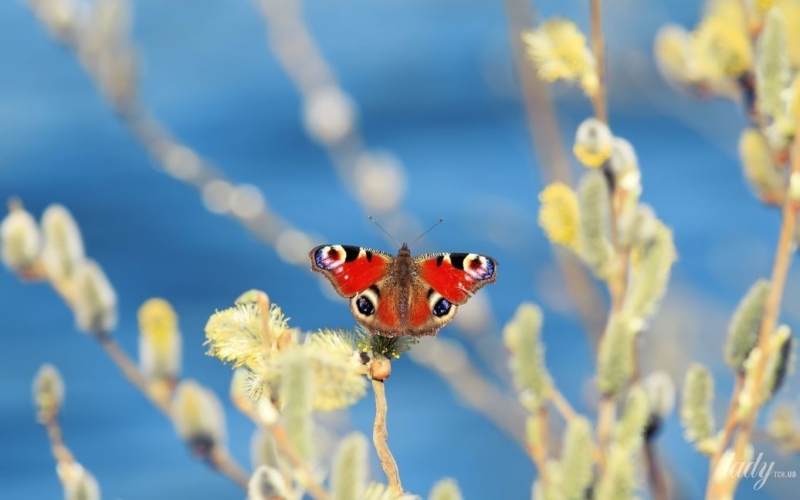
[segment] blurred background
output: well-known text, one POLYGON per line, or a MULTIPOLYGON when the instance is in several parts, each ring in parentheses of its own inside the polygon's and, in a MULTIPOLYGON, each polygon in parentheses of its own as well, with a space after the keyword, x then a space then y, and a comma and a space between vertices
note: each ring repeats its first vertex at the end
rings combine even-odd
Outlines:
MULTIPOLYGON (((399 241, 411 241, 440 216, 446 221, 413 247, 413 253, 450 251, 487 253, 500 261, 499 282, 481 293, 439 337, 460 342, 479 371, 504 391, 500 329, 523 300, 543 306, 548 365, 560 388, 579 410, 593 416, 591 347, 570 303, 551 248, 536 222, 543 167, 532 146, 513 57, 507 3, 470 0, 351 0, 292 3, 219 0, 131 1, 131 42, 139 59, 139 100, 172 136, 212 163, 230 181, 194 188, 158 166, 120 120, 72 52, 55 42, 26 4, 20 0, 0 4, 0 201, 18 196, 36 217, 50 203, 64 204, 80 224, 88 254, 102 265, 118 294, 120 320, 114 336, 134 356, 137 343, 136 311, 144 300, 157 296, 170 300, 179 315, 184 345, 184 374, 214 389, 226 403, 230 451, 247 465, 252 424, 226 401, 231 369, 205 354, 203 328, 209 316, 249 288, 263 289, 302 330, 354 325, 346 301, 333 296, 308 269, 306 254, 313 244, 325 242, 367 246, 395 253, 397 249, 365 216, 374 214, 399 241), (327 67, 299 67, 300 85, 287 74, 298 46, 296 19, 302 19, 327 67), (336 79, 320 95, 302 84, 307 76, 336 79), (266 229, 258 224, 263 213, 277 214, 283 222, 266 229), (359 139, 342 150, 336 140, 355 128, 359 139), (249 232, 230 215, 257 221, 249 232)), ((735 147, 745 119, 735 104, 727 101, 699 102, 664 85, 652 62, 651 45, 656 29, 668 20, 692 27, 702 12, 695 1, 606 0, 604 18, 609 54, 611 128, 635 146, 642 170, 643 198, 674 231, 679 254, 668 297, 645 340, 644 370, 666 369, 679 385, 689 360, 705 361, 718 372, 719 406, 726 404, 733 380, 722 364, 721 344, 729 315, 750 284, 769 273, 780 215, 756 202, 743 181, 735 147)), ((0 498, 59 498, 62 494, 44 430, 35 421, 29 384, 42 362, 56 364, 65 379, 67 396, 61 419, 67 443, 101 484, 104 498, 242 498, 239 487, 192 459, 168 422, 123 377, 92 339, 76 331, 72 313, 47 285, 23 285, 6 270, 0 273, 0 437, 0 498)), ((456 477, 466 498, 528 498, 535 472, 522 447, 483 415, 465 406, 440 376, 406 356, 395 364, 388 389, 390 443, 407 490, 424 495, 441 476, 456 477)), ((681 497, 698 498, 704 492, 708 461, 685 442, 673 414, 657 444, 681 497)), ((559 85, 553 88, 561 130, 569 147, 577 124, 592 112, 579 90, 559 85)), ((543 17, 565 16, 588 28, 588 2, 550 0, 534 6, 543 17)), ((331 424, 341 432, 354 428, 370 434, 374 404, 369 396, 331 424)), ((740 498, 790 498, 798 480, 772 479, 758 492, 746 478, 739 487, 740 498)), ((800 276, 795 268, 789 278, 783 321, 799 327, 800 276)), ((776 470, 799 470, 800 463, 764 445, 765 460, 777 460, 776 470)), ((797 399, 797 377, 791 377, 779 398, 797 399)), ((371 475, 383 480, 376 456, 371 475)))

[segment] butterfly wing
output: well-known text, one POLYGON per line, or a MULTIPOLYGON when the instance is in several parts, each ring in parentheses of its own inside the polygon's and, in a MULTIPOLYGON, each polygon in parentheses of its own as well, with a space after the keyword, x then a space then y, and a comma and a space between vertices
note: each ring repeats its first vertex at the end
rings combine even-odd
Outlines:
POLYGON ((417 257, 418 277, 449 302, 458 305, 464 304, 475 292, 484 286, 496 281, 498 262, 489 256, 471 253, 442 253, 424 255, 417 257))
POLYGON ((340 296, 350 298, 383 280, 393 259, 391 255, 381 252, 356 246, 342 245, 323 245, 315 248, 309 254, 311 261, 311 269, 324 275, 331 283, 336 291, 340 296))
POLYGON ((420 256, 414 259, 417 267, 417 275, 410 287, 408 312, 404 335, 422 336, 435 335, 443 327, 454 319, 458 305, 464 304, 476 291, 485 285, 496 281, 497 262, 490 257, 476 254, 456 253, 445 253, 420 256))

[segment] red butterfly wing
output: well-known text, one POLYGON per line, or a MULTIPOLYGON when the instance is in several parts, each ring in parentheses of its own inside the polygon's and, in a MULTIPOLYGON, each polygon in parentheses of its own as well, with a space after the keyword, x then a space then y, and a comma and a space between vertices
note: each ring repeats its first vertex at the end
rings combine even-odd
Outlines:
POLYGON ((388 265, 392 262, 393 257, 385 253, 355 246, 341 245, 324 245, 314 248, 310 253, 311 269, 325 275, 334 287, 337 293, 344 297, 351 297, 382 280, 386 276, 388 265))
POLYGON ((485 285, 496 281, 497 267, 497 261, 490 257, 471 253, 442 253, 444 254, 423 255, 416 258, 419 271, 419 278, 450 302, 459 305, 464 303, 479 289, 485 285))

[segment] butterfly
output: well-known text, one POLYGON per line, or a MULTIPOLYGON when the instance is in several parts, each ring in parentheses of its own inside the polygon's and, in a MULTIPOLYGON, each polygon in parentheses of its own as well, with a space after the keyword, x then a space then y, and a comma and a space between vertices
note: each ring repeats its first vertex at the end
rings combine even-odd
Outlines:
POLYGON ((310 251, 311 269, 324 275, 340 296, 350 299, 351 312, 357 321, 372 333, 384 336, 433 336, 454 318, 458 306, 464 304, 480 288, 496 281, 498 262, 490 257, 473 253, 450 253, 428 254, 412 257, 408 246, 404 243, 395 257, 387 253, 357 246, 339 245, 321 245, 310 251))

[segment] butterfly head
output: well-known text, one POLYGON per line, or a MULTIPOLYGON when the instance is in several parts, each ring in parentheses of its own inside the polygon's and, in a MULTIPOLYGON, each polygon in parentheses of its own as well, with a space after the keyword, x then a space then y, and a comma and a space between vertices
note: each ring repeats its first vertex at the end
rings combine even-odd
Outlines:
POLYGON ((410 257, 411 253, 410 254, 410 249, 407 243, 403 243, 401 247, 398 252, 398 257, 410 257))

